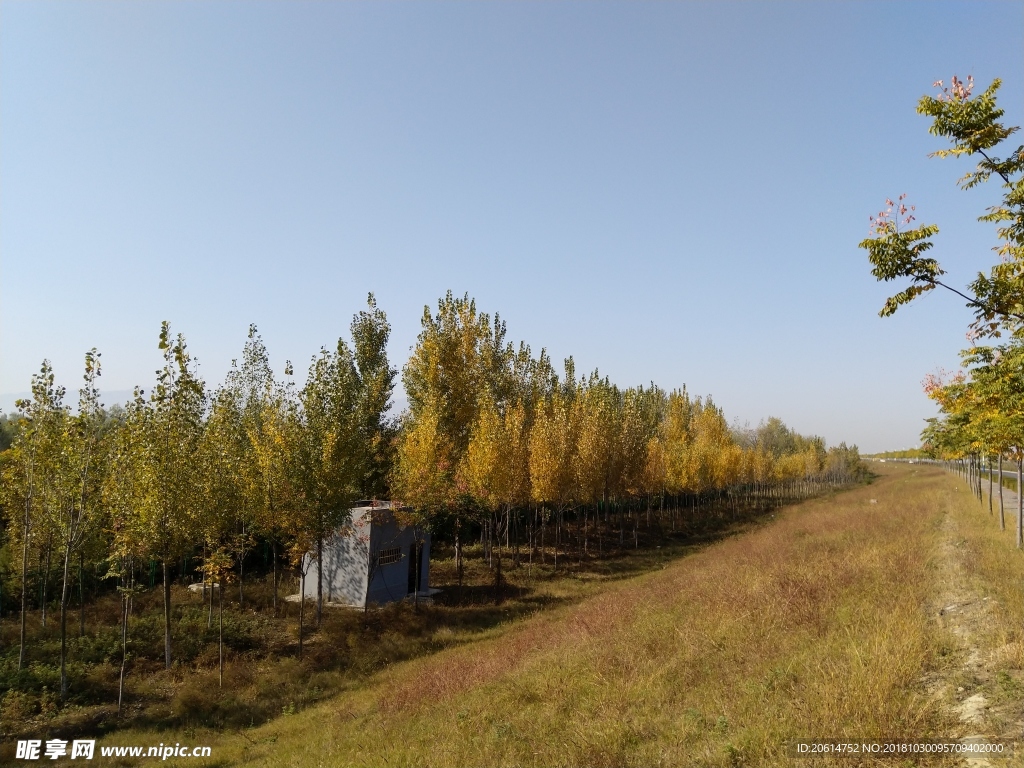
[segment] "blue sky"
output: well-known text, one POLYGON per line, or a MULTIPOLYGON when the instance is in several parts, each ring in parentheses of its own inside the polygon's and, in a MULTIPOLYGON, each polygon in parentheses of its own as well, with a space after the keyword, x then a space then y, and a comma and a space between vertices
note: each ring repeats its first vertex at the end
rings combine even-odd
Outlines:
POLYGON ((301 372, 321 345, 333 345, 372 290, 393 324, 392 359, 401 368, 418 333, 420 316, 450 288, 507 320, 510 336, 627 386, 651 382, 714 396, 729 418, 753 424, 775 414, 800 431, 877 450, 914 445, 932 407, 919 386, 926 372, 956 366, 971 313, 953 296, 934 294, 885 321, 876 314, 891 286, 876 285, 859 242, 885 198, 907 192, 921 220, 941 226, 934 252, 960 287, 993 261, 994 231, 974 219, 1000 195, 997 186, 963 193, 954 184, 970 163, 927 158, 940 145, 913 107, 936 79, 972 74, 981 86, 1000 76, 1007 123, 1022 124, 1024 5, 1017 3, 46 3, 0 3, 0 403, 7 410, 45 357, 70 389, 78 386, 83 352, 95 345, 104 355, 103 387, 114 394, 153 383, 160 321, 185 334, 207 380, 216 384, 241 349, 249 322, 259 325, 278 369, 290 358, 301 372))

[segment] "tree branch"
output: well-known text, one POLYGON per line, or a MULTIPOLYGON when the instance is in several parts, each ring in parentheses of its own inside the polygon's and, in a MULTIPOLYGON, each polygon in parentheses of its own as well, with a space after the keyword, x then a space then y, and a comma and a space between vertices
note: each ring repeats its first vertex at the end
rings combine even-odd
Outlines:
POLYGON ((947 289, 968 301, 968 304, 979 308, 991 314, 1024 321, 1024 315, 1002 311, 981 302, 976 298, 968 295, 936 279, 929 278, 927 281, 932 284, 940 286, 947 289))
POLYGON ((1009 178, 998 168, 998 164, 991 159, 982 149, 975 150, 980 154, 992 165, 996 172, 1004 181, 1009 186, 1013 186, 1009 178))

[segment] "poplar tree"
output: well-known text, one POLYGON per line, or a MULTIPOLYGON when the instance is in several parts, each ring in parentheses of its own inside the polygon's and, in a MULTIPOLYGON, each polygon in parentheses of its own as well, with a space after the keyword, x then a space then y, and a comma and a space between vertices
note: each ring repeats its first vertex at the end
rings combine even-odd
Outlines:
POLYGON ((42 496, 46 491, 48 465, 52 459, 54 437, 59 429, 64 414, 62 401, 66 389, 56 385, 52 366, 48 360, 44 360, 38 373, 33 375, 31 383, 32 398, 18 400, 16 404, 22 419, 22 425, 13 444, 10 474, 13 481, 7 487, 15 495, 21 512, 20 529, 16 529, 21 539, 22 557, 19 656, 19 670, 24 668, 27 642, 28 562, 31 541, 36 528, 42 527, 41 510, 42 496))
POLYGON ((130 610, 133 597, 137 590, 134 580, 135 567, 146 555, 140 510, 154 494, 153 462, 149 459, 150 440, 147 433, 150 411, 142 389, 135 388, 132 399, 125 409, 121 423, 113 433, 108 458, 108 471, 103 481, 102 492, 103 503, 107 511, 109 529, 108 552, 109 571, 106 577, 116 579, 121 600, 121 658, 118 693, 118 716, 121 712, 128 661, 128 646, 130 610))
MULTIPOLYGON (((223 599, 231 568, 243 558, 248 545, 239 539, 250 534, 245 527, 254 513, 247 493, 252 487, 246 482, 251 476, 249 470, 251 458, 238 392, 230 387, 222 387, 215 392, 201 442, 202 486, 201 504, 196 514, 196 532, 203 542, 204 561, 203 565, 204 585, 209 583, 211 588, 208 619, 208 627, 212 624, 214 592, 218 601, 218 646, 221 683, 223 675, 223 599)), ((244 603, 244 594, 240 588, 240 609, 244 603)), ((239 562, 239 581, 241 585, 243 573, 239 562)))
POLYGON ((697 399, 690 427, 692 437, 689 455, 689 467, 687 472, 692 490, 697 493, 705 493, 717 489, 725 488, 735 482, 734 468, 736 464, 734 445, 723 412, 715 406, 709 395, 705 400, 697 399))
POLYGON ((577 423, 574 417, 573 402, 575 395, 575 387, 562 387, 553 392, 549 402, 538 406, 530 432, 529 445, 529 462, 532 500, 543 506, 550 506, 555 515, 554 565, 557 569, 562 519, 565 512, 571 505, 574 497, 576 454, 578 448, 577 423))
POLYGON ((623 492, 628 496, 639 497, 646 493, 645 471, 648 461, 649 446, 652 439, 656 438, 660 419, 657 407, 661 392, 653 384, 649 391, 641 387, 626 390, 623 396, 619 451, 622 463, 621 480, 623 492))
POLYGON ((574 402, 574 419, 576 430, 576 449, 573 454, 573 501, 580 506, 581 514, 577 514, 577 532, 578 558, 581 563, 587 549, 587 538, 589 518, 589 506, 597 506, 607 489, 614 456, 613 451, 620 438, 616 430, 613 400, 615 393, 606 380, 600 379, 595 372, 574 402))
MULTIPOLYGON (((666 452, 664 442, 658 434, 648 438, 644 460, 642 479, 642 488, 647 498, 646 526, 649 530, 651 526, 651 512, 652 502, 655 495, 659 496, 663 505, 668 481, 668 470, 666 452)), ((637 527, 634 526, 634 545, 638 548, 638 536, 637 527)))
POLYGON ((269 355, 255 325, 250 325, 240 364, 234 359, 223 387, 215 399, 212 417, 216 417, 223 451, 235 457, 233 472, 237 486, 237 497, 228 526, 229 531, 224 542, 238 565, 239 606, 244 609, 244 559, 255 543, 257 535, 269 533, 273 527, 280 463, 272 448, 274 419, 278 418, 280 389, 269 363, 269 355))
POLYGON ((172 663, 171 602, 170 567, 191 550, 197 537, 197 512, 202 506, 201 490, 202 464, 201 442, 203 437, 207 395, 204 383, 195 370, 183 336, 172 337, 169 323, 163 322, 158 345, 163 354, 164 363, 150 397, 136 415, 143 445, 139 445, 139 472, 146 476, 146 482, 139 484, 145 490, 135 511, 137 518, 125 529, 139 538, 143 551, 161 564, 164 614, 164 646, 165 666, 169 669, 172 663))
POLYGON ((354 315, 350 328, 352 339, 357 381, 357 425, 362 456, 357 485, 359 493, 365 498, 385 498, 390 495, 389 480, 394 462, 396 429, 386 415, 391 408, 397 370, 391 366, 387 356, 387 344, 390 337, 391 327, 384 312, 378 308, 374 295, 370 293, 367 300, 367 309, 354 315))
POLYGON ((350 520, 350 511, 356 498, 362 464, 359 446, 358 376, 351 350, 342 338, 332 352, 324 348, 312 361, 305 386, 299 395, 301 407, 298 435, 298 479, 302 493, 302 501, 298 511, 304 533, 303 538, 313 543, 318 572, 316 622, 320 626, 323 604, 323 549, 325 541, 350 520))
POLYGON ((685 387, 670 392, 667 399, 665 419, 662 428, 662 439, 664 446, 667 488, 672 494, 677 495, 690 490, 692 486, 690 474, 691 464, 689 453, 691 440, 690 427, 694 406, 685 387))
MULTIPOLYGON (((274 580, 273 606, 276 613, 278 607, 278 545, 286 550, 295 532, 295 522, 302 504, 301 483, 298 459, 299 431, 300 420, 294 391, 289 384, 276 384, 273 388, 265 393, 262 403, 261 432, 253 447, 253 461, 258 467, 258 477, 263 497, 257 526, 271 542, 274 580)), ((286 363, 286 374, 290 374, 292 364, 286 363)))
MULTIPOLYGON (((431 520, 455 507, 454 462, 455 452, 449 437, 440 430, 441 420, 437 410, 429 404, 423 404, 418 410, 416 418, 407 417, 401 427, 391 484, 397 496, 395 507, 400 508, 407 504, 415 513, 413 517, 408 511, 399 517, 400 522, 427 527, 431 520)), ((460 599, 463 579, 462 544, 460 536, 460 515, 455 515, 455 548, 457 577, 460 599)))
POLYGON ((103 416, 97 385, 100 369, 99 355, 94 348, 85 357, 84 385, 80 391, 79 414, 74 417, 57 401, 52 413, 47 479, 43 506, 48 528, 54 532, 62 559, 60 614, 60 638, 61 699, 66 698, 68 690, 67 665, 67 607, 70 594, 71 563, 100 519, 102 509, 99 488, 103 472, 102 438, 103 416))
POLYGON ((432 516, 451 515, 455 527, 457 558, 461 566, 461 524, 470 512, 470 497, 459 473, 485 393, 501 408, 508 402, 515 389, 515 381, 510 363, 515 351, 505 342, 506 328, 500 317, 477 312, 476 303, 467 296, 455 299, 450 291, 439 302, 436 316, 425 306, 416 346, 403 371, 403 382, 409 401, 409 411, 401 428, 414 436, 400 442, 398 473, 400 493, 404 500, 432 516), (402 466, 408 457, 422 460, 428 451, 433 451, 436 470, 428 472, 421 468, 408 470, 402 466), (423 442, 429 434, 436 437, 436 447, 432 449, 423 442))
POLYGON ((509 405, 502 414, 487 394, 482 400, 477 420, 473 427, 469 443, 460 471, 470 494, 489 517, 490 529, 494 531, 496 542, 495 601, 500 604, 502 597, 502 575, 501 538, 509 529, 513 508, 529 501, 530 491, 528 431, 525 406, 520 402, 509 405))

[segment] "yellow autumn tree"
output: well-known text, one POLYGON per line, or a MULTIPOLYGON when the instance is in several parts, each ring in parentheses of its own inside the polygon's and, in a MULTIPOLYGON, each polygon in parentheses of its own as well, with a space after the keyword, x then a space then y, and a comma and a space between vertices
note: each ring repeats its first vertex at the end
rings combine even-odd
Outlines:
POLYGON ((488 530, 493 531, 496 545, 495 598, 497 603, 501 601, 502 539, 508 532, 514 508, 527 502, 530 496, 528 442, 525 406, 521 403, 515 403, 501 412, 490 396, 484 396, 460 470, 468 491, 487 516, 488 530))
POLYGON ((574 460, 577 443, 571 402, 562 393, 555 391, 550 400, 537 409, 529 436, 529 458, 531 499, 554 513, 556 526, 554 555, 556 569, 560 542, 562 517, 572 501, 574 488, 574 460))

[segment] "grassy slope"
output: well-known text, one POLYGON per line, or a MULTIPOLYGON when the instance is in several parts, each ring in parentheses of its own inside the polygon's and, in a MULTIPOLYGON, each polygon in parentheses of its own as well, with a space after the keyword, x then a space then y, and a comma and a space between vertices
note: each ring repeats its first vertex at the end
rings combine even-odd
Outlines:
POLYGON ((1017 750, 1022 749, 1021 736, 1024 731, 1024 715, 1021 711, 1021 703, 1024 699, 1024 604, 1021 587, 1024 580, 1024 553, 1014 547, 1015 497, 1012 510, 1007 497, 1006 531, 1000 531, 998 523, 998 496, 995 501, 995 513, 989 515, 987 493, 983 504, 979 505, 962 480, 958 480, 949 507, 951 514, 950 535, 967 579, 967 586, 975 598, 991 602, 990 606, 971 627, 971 640, 980 659, 979 669, 966 670, 964 665, 950 677, 951 689, 964 688, 954 699, 961 700, 974 693, 983 693, 991 708, 985 716, 986 731, 1017 740, 1017 750))
MULTIPOLYGON (((110 589, 87 602, 85 632, 79 637, 77 606, 69 618, 70 697, 63 705, 59 701, 59 626, 53 615, 44 629, 39 611, 29 611, 26 668, 18 671, 19 623, 17 613, 0 622, 0 764, 13 759, 14 740, 28 738, 88 737, 118 729, 142 729, 186 733, 199 726, 229 731, 261 724, 288 711, 303 710, 342 691, 359 688, 386 667, 450 647, 495 637, 523 618, 580 602, 615 583, 650 571, 727 535, 722 524, 740 531, 753 523, 717 520, 703 530, 664 536, 656 522, 649 530, 642 524, 636 549, 631 534, 619 550, 617 531, 604 530, 604 556, 597 556, 600 545, 591 535, 591 555, 582 560, 564 557, 555 573, 549 546, 545 564, 539 552, 516 568, 505 558, 503 602, 495 606, 493 578, 478 544, 466 547, 465 582, 460 599, 451 547, 436 547, 433 553, 431 583, 444 589, 434 604, 416 609, 407 601, 368 611, 326 610, 320 629, 313 628, 313 607, 307 605, 304 658, 297 660, 297 604, 284 602, 273 609, 271 577, 247 579, 244 610, 240 609, 236 586, 226 591, 224 606, 225 672, 223 688, 217 684, 218 631, 199 595, 172 585, 173 669, 164 670, 162 591, 158 585, 137 595, 130 623, 124 711, 118 718, 115 706, 121 657, 120 600, 110 589)), ((298 590, 294 577, 284 579, 281 595, 298 590)))
MULTIPOLYGON (((935 589, 937 540, 944 510, 978 518, 978 506, 936 467, 882 466, 876 484, 788 509, 769 524, 666 565, 662 570, 615 583, 590 599, 507 626, 490 638, 389 667, 366 685, 259 728, 233 733, 189 732, 188 743, 213 745, 213 764, 270 766, 363 765, 674 765, 787 764, 783 743, 789 738, 823 736, 922 738, 958 736, 961 727, 941 703, 929 698, 922 681, 951 664, 951 642, 924 609, 935 589)), ((990 576, 1020 584, 1021 558, 1014 553, 978 559, 990 576)), ((128 731, 106 738, 109 744, 153 744, 185 738, 176 733, 128 731)), ((985 550, 1007 550, 1007 536, 976 537, 973 545, 985 550)))

